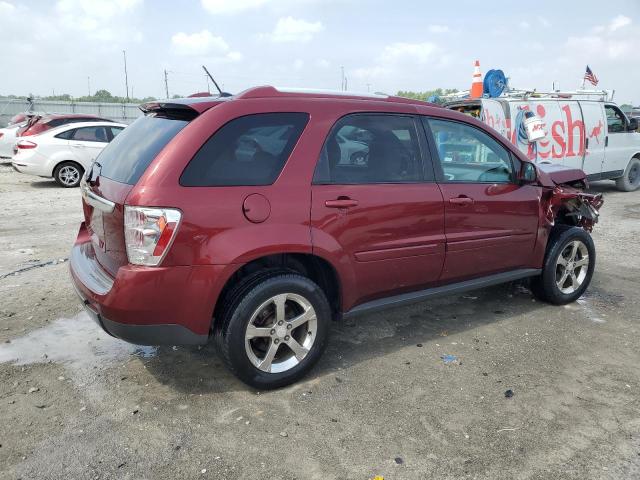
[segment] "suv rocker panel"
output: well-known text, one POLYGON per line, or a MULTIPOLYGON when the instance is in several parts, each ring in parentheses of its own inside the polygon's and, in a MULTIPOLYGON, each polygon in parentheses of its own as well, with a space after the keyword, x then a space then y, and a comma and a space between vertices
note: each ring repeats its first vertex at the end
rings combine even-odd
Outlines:
POLYGON ((389 308, 403 306, 415 303, 432 298, 448 295, 455 294, 496 285, 535 276, 540 275, 542 269, 519 269, 510 271, 450 284, 407 293, 370 301, 355 307, 343 314, 343 318, 350 318, 363 314, 367 314, 383 310, 389 308))

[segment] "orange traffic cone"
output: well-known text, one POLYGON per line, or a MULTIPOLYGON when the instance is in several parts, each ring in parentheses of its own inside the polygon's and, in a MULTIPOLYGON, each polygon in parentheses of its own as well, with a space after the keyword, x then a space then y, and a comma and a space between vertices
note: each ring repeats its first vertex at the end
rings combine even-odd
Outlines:
POLYGON ((472 78, 472 83, 470 93, 470 98, 481 98, 483 94, 483 86, 482 75, 480 71, 480 65, 478 60, 475 60, 474 71, 472 78))

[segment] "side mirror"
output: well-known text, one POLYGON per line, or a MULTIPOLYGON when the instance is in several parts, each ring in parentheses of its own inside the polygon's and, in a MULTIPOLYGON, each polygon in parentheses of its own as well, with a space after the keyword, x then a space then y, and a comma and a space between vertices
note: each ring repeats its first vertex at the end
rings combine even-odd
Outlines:
POLYGON ((518 178, 519 181, 526 184, 534 183, 537 179, 537 172, 536 168, 534 164, 530 162, 522 162, 518 178))
POLYGON ((631 131, 638 131, 638 127, 639 127, 637 118, 631 118, 629 119, 629 123, 628 130, 631 131))

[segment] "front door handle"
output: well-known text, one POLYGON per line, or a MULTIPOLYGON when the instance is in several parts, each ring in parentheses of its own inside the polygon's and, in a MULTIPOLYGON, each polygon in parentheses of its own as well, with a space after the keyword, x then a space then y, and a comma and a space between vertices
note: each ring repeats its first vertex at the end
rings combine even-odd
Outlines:
POLYGON ((347 198, 340 198, 338 199, 325 201, 325 206, 329 208, 347 208, 354 207, 358 205, 358 201, 353 199, 347 198))
POLYGON ((72 144, 72 146, 80 148, 84 148, 86 146, 82 144, 72 144))
POLYGON ((469 205, 474 203, 474 199, 464 196, 461 196, 457 197, 448 199, 450 203, 456 205, 469 205))

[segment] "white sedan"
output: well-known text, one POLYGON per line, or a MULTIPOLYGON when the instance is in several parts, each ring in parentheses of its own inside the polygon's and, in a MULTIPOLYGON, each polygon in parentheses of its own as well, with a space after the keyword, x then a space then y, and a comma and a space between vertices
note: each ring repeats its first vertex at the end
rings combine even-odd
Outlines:
POLYGON ((67 124, 61 127, 49 130, 39 135, 17 138, 14 150, 15 155, 12 160, 12 166, 19 172, 43 177, 54 178, 58 184, 64 187, 78 187, 83 174, 90 166, 98 155, 110 141, 128 125, 109 122, 84 122, 67 124))

